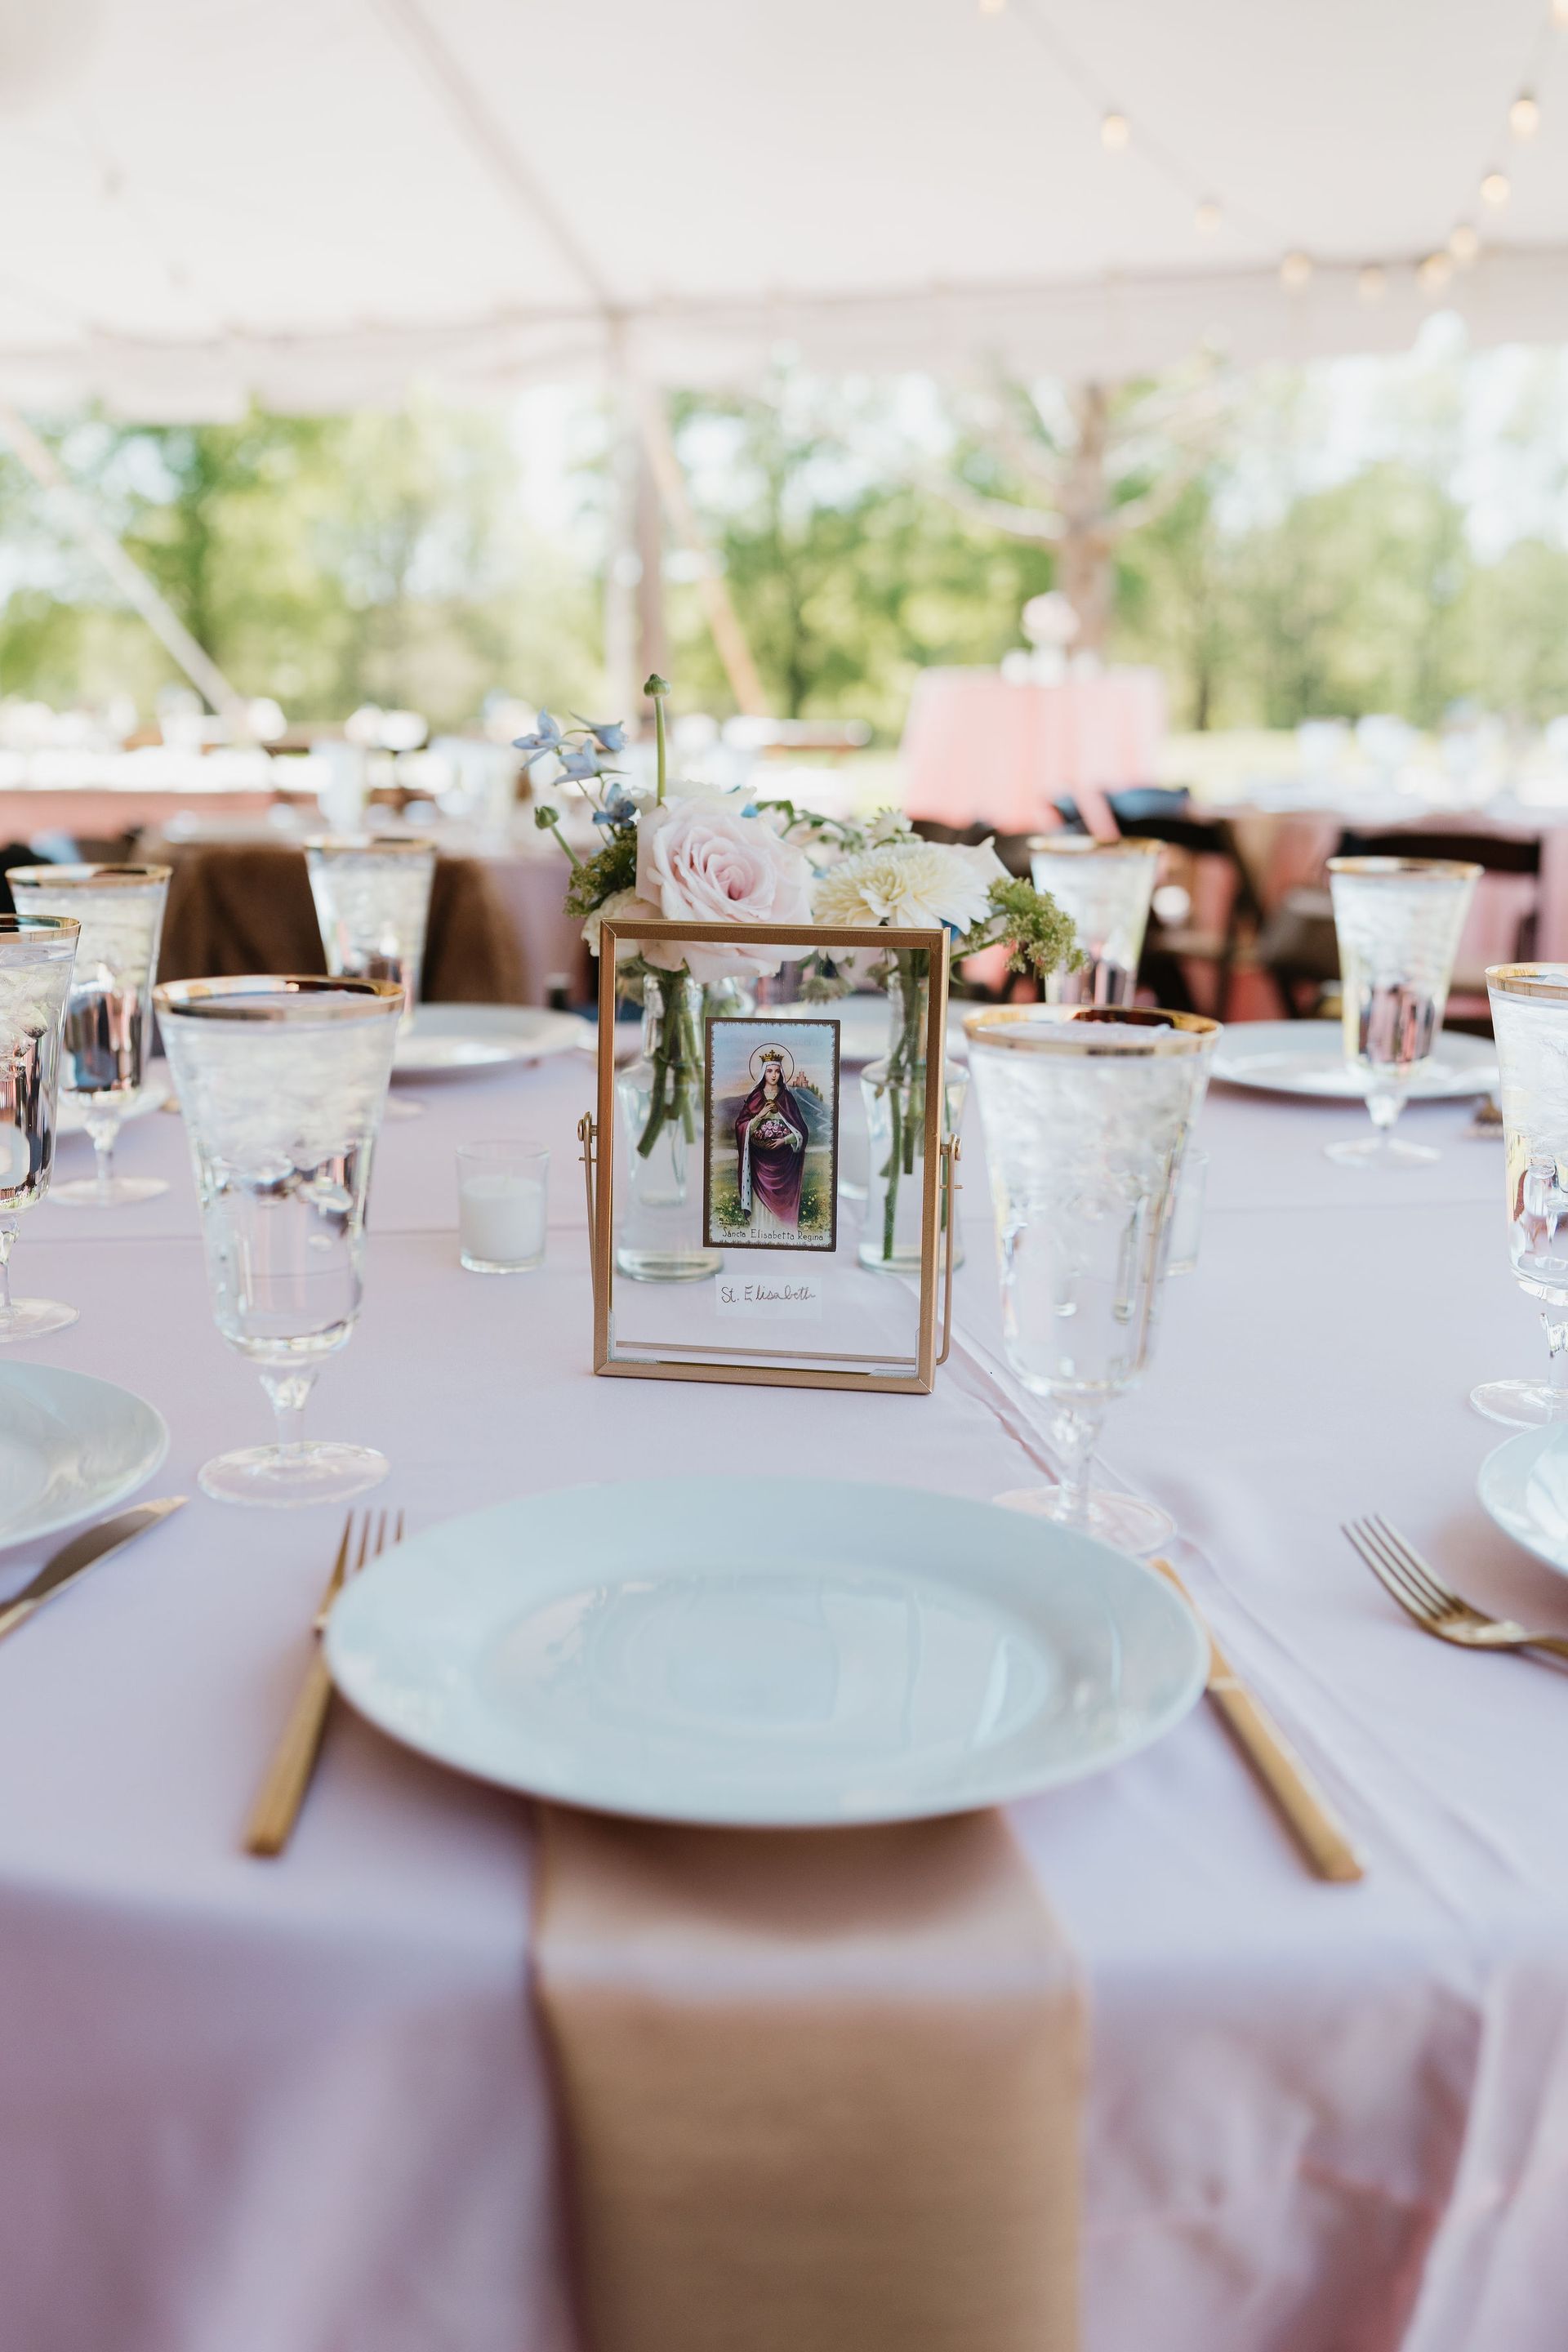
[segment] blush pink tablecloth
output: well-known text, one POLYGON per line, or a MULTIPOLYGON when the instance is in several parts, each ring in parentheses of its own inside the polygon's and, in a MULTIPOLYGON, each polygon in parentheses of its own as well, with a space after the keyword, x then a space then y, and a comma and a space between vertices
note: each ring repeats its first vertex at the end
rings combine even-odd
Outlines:
POLYGON ((980 821, 1007 834, 1050 828, 1057 823, 1052 802, 1071 795, 1096 833, 1101 801, 1104 792, 1155 782, 1165 728, 1164 684, 1153 668, 1127 668, 1051 685, 1009 681, 992 669, 949 667, 925 670, 917 681, 903 737, 904 806, 910 814, 962 827, 980 821))
MULTIPOLYGON (((1311 1882, 1209 1712, 1114 1771, 1015 1807, 1012 1821, 1088 1973, 1093 2043, 1083 2131, 1086 2352, 1562 2352, 1567 2307, 1568 1692, 1550 1665, 1452 1653, 1407 1626, 1342 1541, 1341 1519, 1381 1508, 1479 1601, 1568 1630, 1568 1592, 1480 1517, 1472 1481, 1497 1433, 1465 1407, 1473 1380, 1536 1365, 1543 1343, 1507 1268, 1500 1148, 1462 1139, 1467 1106, 1414 1107, 1405 1121, 1445 1150, 1436 1166, 1374 1173, 1331 1165, 1321 1144, 1365 1126, 1362 1110, 1215 1091, 1203 1118, 1212 1165, 1199 1268, 1168 1288, 1154 1366, 1108 1424, 1110 1468, 1177 1515, 1181 1575, 1343 1809, 1372 1867, 1360 1887, 1311 1882)), ((226 1511, 191 1483, 207 1453, 262 1433, 259 1385, 213 1329, 181 1124, 158 1114, 126 1128, 120 1156, 173 1188, 140 1211, 30 1215, 15 1255, 18 1288, 79 1301, 82 1318, 36 1355, 132 1385, 166 1412, 173 1453, 149 1492, 195 1496, 180 1517, 0 1645, 0 2344, 6 2352, 581 2352, 565 2298, 551 2084, 528 1992, 530 1819, 522 1801, 437 1770, 343 1715, 289 1853, 262 1865, 239 1853, 239 1825, 300 1674, 336 1528, 333 1514, 226 1511)), ((417 1527, 534 1488, 744 1460, 984 1496, 1041 1475, 1045 1418, 1002 1363, 983 1152, 967 1122, 957 1345, 929 1400, 591 1379, 584 1199, 572 1130, 593 1094, 587 1057, 424 1088, 426 1116, 387 1127, 377 1150, 363 1327, 325 1370, 310 1414, 316 1432, 384 1444, 395 1465, 384 1496, 417 1527), (456 1263, 454 1139, 532 1134, 552 1143, 550 1263, 517 1283, 465 1276, 456 1263)), ((47 1545, 0 1561, 0 1592, 16 1589, 47 1545)))

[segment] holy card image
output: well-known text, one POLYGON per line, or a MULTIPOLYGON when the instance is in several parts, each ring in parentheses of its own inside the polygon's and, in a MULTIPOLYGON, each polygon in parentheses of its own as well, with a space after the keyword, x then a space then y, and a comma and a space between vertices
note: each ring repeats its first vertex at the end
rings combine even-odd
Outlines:
POLYGON ((765 1017, 713 1018, 707 1022, 705 1246, 832 1251, 836 1247, 839 1096, 839 1024, 836 1020, 770 1022, 765 1017))

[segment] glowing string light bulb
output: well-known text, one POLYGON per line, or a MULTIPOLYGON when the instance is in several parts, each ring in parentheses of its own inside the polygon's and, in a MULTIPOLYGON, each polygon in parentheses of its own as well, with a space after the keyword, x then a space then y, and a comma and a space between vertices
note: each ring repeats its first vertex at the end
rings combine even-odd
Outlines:
POLYGON ((1281 283, 1288 291, 1299 291, 1308 284, 1313 273, 1313 265, 1310 256, 1300 250, 1286 254, 1281 262, 1279 273, 1281 283))
POLYGON ((1426 256, 1418 265, 1416 276, 1423 291, 1431 294, 1440 293, 1447 286, 1452 277, 1454 265, 1451 255, 1446 250, 1436 250, 1426 256))
POLYGON ((979 0, 979 11, 982 16, 993 17, 1000 16, 1005 10, 1007 0, 979 0))
POLYGON ((1480 184, 1479 193, 1483 201, 1494 209, 1500 209, 1507 204, 1511 192, 1507 175, 1499 170, 1487 172, 1480 184))
POLYGON ((1510 131, 1516 142, 1524 142, 1533 138, 1540 126, 1541 108, 1533 95, 1526 90, 1516 97, 1510 109, 1508 119, 1510 131))
POLYGON ((1359 271, 1357 282, 1358 299, 1366 307, 1373 307, 1384 300, 1386 291, 1386 276, 1383 268, 1376 265, 1366 265, 1359 271))
POLYGON ((1477 259, 1480 247, 1479 234, 1471 223, 1463 220, 1456 225, 1448 238, 1448 250, 1461 268, 1468 268, 1477 259))
POLYGON ((1126 149, 1131 140, 1131 127, 1127 118, 1119 111, 1110 110, 1103 116, 1100 127, 1101 143, 1108 152, 1119 152, 1126 149))
POLYGON ((1197 205, 1194 211, 1194 226, 1200 235, 1211 236, 1217 232, 1221 218, 1221 208, 1218 203, 1211 199, 1203 199, 1197 205))

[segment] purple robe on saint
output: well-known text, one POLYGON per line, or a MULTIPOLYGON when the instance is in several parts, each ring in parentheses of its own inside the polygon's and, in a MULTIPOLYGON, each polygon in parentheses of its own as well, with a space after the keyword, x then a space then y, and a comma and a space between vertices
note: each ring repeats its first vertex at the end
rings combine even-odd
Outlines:
POLYGON ((747 1097, 735 1121, 741 1202, 749 1213, 753 1196, 761 1200, 782 1223, 798 1228, 807 1127, 791 1089, 781 1081, 770 1103, 764 1084, 760 1082, 747 1097))

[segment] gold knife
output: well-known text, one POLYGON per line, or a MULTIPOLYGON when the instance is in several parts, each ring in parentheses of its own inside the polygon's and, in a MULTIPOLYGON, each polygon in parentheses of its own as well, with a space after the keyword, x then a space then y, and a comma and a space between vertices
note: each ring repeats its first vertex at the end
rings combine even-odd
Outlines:
POLYGON ((23 1590, 0 1607, 0 1639, 7 1634, 89 1568, 114 1553, 184 1506, 187 1497, 176 1496, 140 1505, 84 1531, 58 1550, 23 1590))
POLYGON ((1363 1860, 1310 1775, 1259 1702, 1238 1679, 1169 1560, 1157 1557, 1150 1564, 1164 1576, 1193 1609, 1208 1648, 1206 1693, 1264 1785, 1314 1873, 1329 1882, 1353 1883, 1365 1875, 1363 1860))

